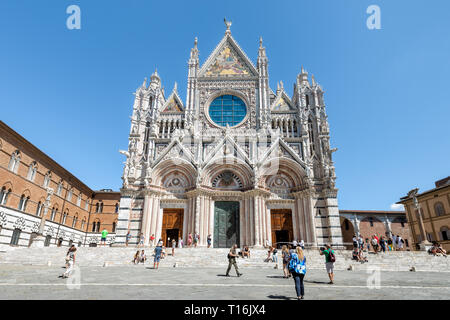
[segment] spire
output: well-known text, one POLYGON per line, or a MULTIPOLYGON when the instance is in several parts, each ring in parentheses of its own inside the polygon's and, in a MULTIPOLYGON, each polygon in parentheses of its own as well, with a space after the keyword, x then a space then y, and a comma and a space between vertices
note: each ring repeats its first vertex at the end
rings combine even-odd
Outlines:
POLYGON ((315 86, 316 84, 315 78, 313 74, 311 77, 312 86, 315 86))
POLYGON ((225 17, 224 19, 224 22, 226 26, 227 29, 226 30, 225 34, 227 35, 231 35, 231 31, 230 28, 232 24, 232 21, 227 21, 225 17))
POLYGON ((258 58, 262 57, 266 57, 265 47, 263 47, 263 40, 261 35, 259 42, 258 57, 258 58))
POLYGON ((198 60, 198 51, 199 53, 198 49, 197 44, 198 46, 198 39, 196 36, 194 42, 194 46, 191 50, 190 57, 190 59, 197 60, 198 60))
POLYGON ((144 88, 146 88, 147 77, 145 77, 141 87, 144 88))
POLYGON ((177 82, 175 82, 174 85, 173 91, 176 92, 177 92, 177 82))
POLYGON ((298 76, 297 78, 300 85, 303 86, 307 86, 309 85, 308 78, 308 73, 302 66, 301 68, 301 72, 298 76))

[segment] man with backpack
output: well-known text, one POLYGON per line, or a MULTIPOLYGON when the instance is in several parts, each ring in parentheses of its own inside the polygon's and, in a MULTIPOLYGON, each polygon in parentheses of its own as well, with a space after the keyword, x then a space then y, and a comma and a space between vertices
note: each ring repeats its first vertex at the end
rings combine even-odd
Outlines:
POLYGON ((336 260, 334 251, 331 249, 331 245, 330 244, 326 244, 326 248, 321 248, 320 251, 320 255, 325 255, 325 259, 326 269, 330 280, 329 284, 334 284, 334 264, 336 260))
POLYGON ((227 257, 229 262, 228 267, 226 272, 226 276, 228 277, 230 276, 229 273, 231 269, 232 265, 235 268, 237 276, 238 277, 242 276, 242 273, 240 273, 238 267, 236 263, 236 259, 238 256, 238 254, 236 252, 237 244, 234 244, 231 248, 229 252, 227 257))

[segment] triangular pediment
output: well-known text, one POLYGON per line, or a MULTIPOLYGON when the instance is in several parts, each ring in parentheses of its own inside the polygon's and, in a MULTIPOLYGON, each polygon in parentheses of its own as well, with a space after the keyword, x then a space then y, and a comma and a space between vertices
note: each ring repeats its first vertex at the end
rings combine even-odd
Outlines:
POLYGON ((224 37, 201 68, 199 73, 199 77, 251 77, 258 76, 258 72, 250 60, 232 37, 231 35, 227 34, 224 37))
POLYGON ((186 161, 194 165, 194 158, 190 150, 184 147, 178 140, 179 139, 174 139, 170 144, 159 153, 156 160, 152 164, 153 168, 159 163, 165 160, 172 160, 176 161, 177 159, 186 161))
POLYGON ((162 106, 162 108, 160 109, 162 113, 173 113, 184 112, 184 107, 182 102, 177 92, 176 86, 175 85, 174 89, 171 94, 162 106))
POLYGON ((277 96, 272 104, 271 109, 272 112, 285 112, 294 111, 296 110, 293 105, 291 101, 284 91, 281 91, 277 96))

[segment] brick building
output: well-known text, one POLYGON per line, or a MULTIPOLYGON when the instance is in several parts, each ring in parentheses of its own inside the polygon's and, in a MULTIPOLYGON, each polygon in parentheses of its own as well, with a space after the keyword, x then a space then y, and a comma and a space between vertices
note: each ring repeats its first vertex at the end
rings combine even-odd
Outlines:
POLYGON ((415 206, 410 192, 408 196, 402 197, 398 203, 404 205, 406 211, 413 240, 413 244, 415 247, 426 238, 430 242, 437 241, 441 243, 444 249, 450 250, 450 176, 435 182, 435 188, 416 194, 420 210, 421 210, 423 224, 421 229, 417 210, 415 206))
POLYGON ((405 241, 404 248, 407 250, 416 250, 412 245, 412 238, 409 229, 405 212, 399 211, 385 211, 363 210, 339 210, 343 240, 349 250, 352 246, 352 239, 354 234, 360 234, 364 239, 368 238, 369 239, 374 235, 386 237, 390 237, 393 235, 400 235, 405 241))
POLYGON ((36 235, 42 218, 46 217, 44 233, 46 237, 45 246, 51 246, 68 245, 74 243, 80 245, 95 245, 100 239, 99 233, 105 228, 110 232, 108 242, 114 242, 114 238, 120 193, 109 190, 94 191, 52 159, 0 120, 0 245, 13 245, 26 246, 31 244, 32 240, 36 235), (48 188, 53 190, 48 208, 44 206, 48 188))

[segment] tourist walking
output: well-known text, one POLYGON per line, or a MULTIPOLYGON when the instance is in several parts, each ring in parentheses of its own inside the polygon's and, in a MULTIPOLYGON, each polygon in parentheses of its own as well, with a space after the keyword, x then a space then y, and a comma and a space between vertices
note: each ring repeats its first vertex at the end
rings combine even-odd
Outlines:
POLYGON ((295 283, 295 287, 298 300, 304 299, 304 285, 303 280, 306 273, 306 259, 304 255, 303 251, 300 247, 296 247, 296 252, 291 254, 291 258, 289 262, 289 270, 293 277, 295 283))
POLYGON ((145 237, 144 237, 143 233, 140 233, 138 247, 143 247, 144 245, 144 241, 145 237))
POLYGON ((293 240, 292 245, 295 249, 296 248, 298 244, 299 243, 295 240, 293 240))
POLYGON ((162 244, 161 246, 159 242, 158 244, 154 250, 154 264, 153 268, 156 269, 158 269, 161 257, 162 251, 162 244))
POLYGON ((103 243, 104 246, 106 246, 106 241, 108 233, 109 232, 105 229, 103 229, 101 233, 101 244, 103 243))
POLYGON ((174 256, 175 249, 176 247, 176 242, 174 238, 172 241, 172 256, 174 256))
POLYGON ((329 284, 334 284, 334 264, 336 260, 334 251, 331 249, 331 245, 330 244, 326 244, 326 248, 321 248, 320 253, 320 255, 325 255, 325 259, 326 269, 330 280, 329 284))
POLYGON ((229 252, 227 257, 229 262, 228 267, 226 272, 226 276, 228 277, 230 276, 229 273, 231 269, 231 268, 233 265, 236 271, 237 277, 239 277, 243 275, 244 274, 240 273, 236 262, 236 259, 238 256, 236 252, 237 244, 234 244, 231 248, 229 252))
POLYGON ((179 237, 178 244, 178 248, 183 248, 183 241, 181 237, 179 237))
POLYGON ((371 243, 375 254, 379 253, 378 252, 378 243, 376 238, 374 237, 376 236, 372 236, 371 243))
POLYGON ((392 237, 394 251, 398 250, 397 249, 397 238, 394 234, 392 237))
POLYGON ((355 233, 352 239, 353 244, 353 248, 358 248, 358 242, 356 234, 355 233))
POLYGON ((275 246, 272 253, 272 262, 278 263, 277 256, 277 249, 275 246))
POLYGON ((399 251, 403 250, 403 245, 404 241, 400 235, 397 235, 397 246, 398 250, 401 250, 399 251))
POLYGON ((290 275, 288 268, 288 264, 290 260, 290 254, 288 249, 286 245, 283 245, 282 248, 282 254, 283 268, 284 278, 288 278, 290 275))
POLYGON ((195 231, 193 242, 194 240, 194 247, 197 247, 199 241, 199 237, 200 238, 198 233, 196 232, 195 231))
POLYGON ((152 234, 149 239, 150 239, 150 246, 153 247, 155 238, 154 234, 152 234))
POLYGON ((66 271, 63 273, 62 278, 68 278, 72 273, 74 267, 75 261, 75 253, 77 249, 76 249, 75 245, 72 245, 68 251, 66 257, 66 271))
POLYGON ((305 247, 304 242, 304 241, 305 240, 301 239, 298 245, 300 246, 303 251, 304 249, 304 245, 305 247))
POLYGON ((388 248, 389 251, 393 251, 393 242, 392 238, 390 238, 387 240, 388 248))
POLYGON ((380 243, 381 251, 384 253, 386 250, 386 242, 385 240, 381 235, 380 239, 380 243))
POLYGON ((190 232, 188 236, 187 246, 190 248, 192 243, 192 235, 190 232))
POLYGON ((131 234, 129 230, 126 236, 126 245, 127 247, 131 238, 131 234))
POLYGON ((207 248, 210 248, 211 244, 211 235, 210 233, 207 237, 207 248))

